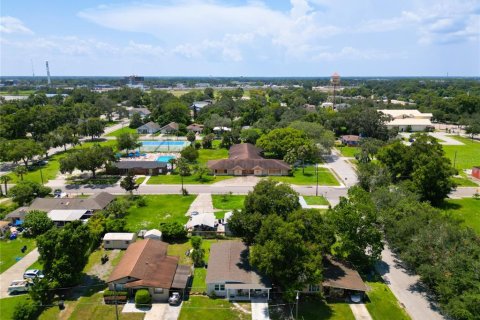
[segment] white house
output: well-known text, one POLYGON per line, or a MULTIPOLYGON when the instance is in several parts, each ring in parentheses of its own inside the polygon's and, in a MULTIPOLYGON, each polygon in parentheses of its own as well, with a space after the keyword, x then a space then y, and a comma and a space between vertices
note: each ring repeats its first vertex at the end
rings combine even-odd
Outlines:
POLYGON ((398 128, 399 132, 403 132, 410 131, 415 132, 420 131, 424 131, 428 128, 433 126, 431 122, 431 118, 433 117, 432 113, 422 113, 415 109, 405 109, 395 110, 383 109, 378 111, 393 118, 386 124, 389 129, 394 128, 398 128))
POLYGON ((102 241, 103 241, 103 247, 106 249, 127 249, 129 245, 135 242, 136 238, 136 234, 134 233, 106 233, 102 241))
POLYGON ((62 210, 52 210, 47 213, 47 216, 53 221, 56 226, 60 227, 65 225, 66 223, 78 220, 82 220, 87 219, 90 215, 89 216, 89 211, 84 209, 73 210, 69 209, 65 210, 60 209, 62 210))

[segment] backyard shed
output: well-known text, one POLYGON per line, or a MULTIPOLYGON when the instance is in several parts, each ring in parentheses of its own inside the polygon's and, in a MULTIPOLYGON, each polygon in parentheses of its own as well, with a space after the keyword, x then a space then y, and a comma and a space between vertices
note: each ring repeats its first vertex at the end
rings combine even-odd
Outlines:
POLYGON ((162 240, 162 232, 156 229, 153 229, 149 230, 143 235, 144 239, 151 239, 162 240))
POLYGON ((127 249, 130 244, 135 242, 136 238, 136 234, 134 233, 106 233, 103 239, 103 247, 106 249, 127 249))

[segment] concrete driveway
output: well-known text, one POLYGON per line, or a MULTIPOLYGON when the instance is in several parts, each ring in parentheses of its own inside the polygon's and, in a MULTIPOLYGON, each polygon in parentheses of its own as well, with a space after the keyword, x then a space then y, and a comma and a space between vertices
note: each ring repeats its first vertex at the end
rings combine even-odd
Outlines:
POLYGON ((269 314, 268 301, 264 299, 252 299, 251 303, 252 315, 252 320, 269 320, 269 314))
POLYGON ((372 318, 367 309, 364 303, 351 303, 349 305, 356 320, 372 320, 372 318))
POLYGON ((144 313, 145 315, 144 320, 177 320, 179 316, 181 308, 181 304, 177 306, 171 306, 167 303, 153 303, 151 308, 148 310, 136 309, 134 302, 128 302, 123 308, 122 313, 144 313))
POLYGON ((38 248, 36 248, 25 256, 14 265, 5 271, 0 275, 0 299, 8 297, 12 297, 8 293, 8 288, 12 281, 17 280, 23 279, 23 275, 26 269, 31 265, 38 260, 39 256, 38 248))

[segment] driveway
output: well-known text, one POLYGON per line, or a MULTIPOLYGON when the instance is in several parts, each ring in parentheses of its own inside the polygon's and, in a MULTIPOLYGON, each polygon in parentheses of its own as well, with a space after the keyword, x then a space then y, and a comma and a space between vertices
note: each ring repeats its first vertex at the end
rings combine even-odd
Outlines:
POLYGON ((122 313, 145 313, 144 320, 177 320, 179 316, 181 308, 181 304, 177 306, 171 306, 167 303, 153 303, 151 308, 148 310, 136 309, 134 302, 129 302, 123 306, 122 313))
POLYGON ((347 187, 350 187, 356 184, 358 180, 354 166, 349 162, 349 158, 341 157, 338 151, 334 149, 334 152, 330 155, 325 157, 326 163, 324 166, 329 168, 335 172, 340 179, 340 184, 341 183, 347 187))
POLYGON ((17 280, 23 279, 23 275, 26 269, 31 265, 38 260, 39 256, 38 248, 36 248, 25 256, 14 265, 5 271, 0 275, 0 299, 8 297, 12 297, 8 293, 8 288, 12 281, 17 280))
POLYGON ((251 303, 252 315, 252 320, 269 320, 269 311, 268 304, 267 300, 263 299, 252 299, 251 303))
POLYGON ((391 290, 398 300, 404 307, 413 320, 440 320, 445 318, 438 312, 438 308, 432 303, 429 300, 419 281, 419 276, 410 274, 399 263, 400 261, 396 259, 394 255, 386 245, 385 248, 382 252, 382 260, 376 264, 376 268, 379 273, 386 282, 391 290))
POLYGON ((364 303, 351 303, 349 305, 356 320, 372 320, 372 318, 367 309, 364 303))
MULTIPOLYGON (((445 145, 464 145, 464 143, 453 138, 451 134, 443 132, 431 132, 427 134, 438 139, 440 144, 445 145)), ((401 136, 406 138, 408 139, 412 133, 408 133, 402 132, 404 133, 400 133, 401 136)))
POLYGON ((186 214, 187 216, 191 216, 191 212, 196 211, 200 213, 213 213, 214 211, 213 205, 212 198, 210 193, 199 193, 197 197, 195 199, 191 204, 189 209, 186 214))

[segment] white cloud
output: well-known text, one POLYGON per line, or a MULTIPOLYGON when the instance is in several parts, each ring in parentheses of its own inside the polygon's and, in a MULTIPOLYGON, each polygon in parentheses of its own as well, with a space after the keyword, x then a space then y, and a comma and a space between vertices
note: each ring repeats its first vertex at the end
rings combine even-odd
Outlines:
POLYGON ((22 34, 33 34, 33 32, 29 28, 24 25, 22 21, 14 17, 8 16, 3 16, 1 17, 0 18, 0 33, 11 34, 19 33, 22 34))
POLYGON ((312 57, 316 60, 332 61, 339 60, 389 60, 393 58, 398 59, 406 59, 408 55, 404 52, 388 52, 383 50, 371 49, 365 50, 347 46, 338 51, 326 50, 312 57))

